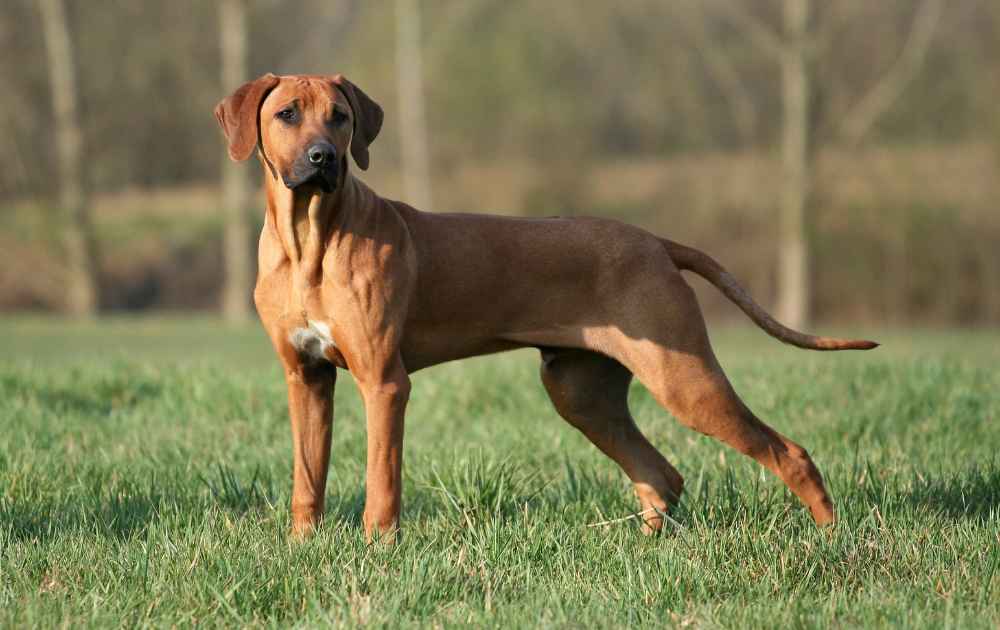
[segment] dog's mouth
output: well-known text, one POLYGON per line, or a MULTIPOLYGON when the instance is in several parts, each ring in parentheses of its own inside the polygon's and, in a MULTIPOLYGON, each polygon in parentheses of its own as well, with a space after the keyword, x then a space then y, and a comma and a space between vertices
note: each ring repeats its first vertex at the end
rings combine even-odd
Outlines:
POLYGON ((314 174, 306 179, 300 186, 310 187, 315 186, 324 192, 329 193, 334 191, 337 183, 335 174, 320 170, 317 170, 314 174))
POLYGON ((290 176, 282 176, 286 187, 294 191, 302 189, 306 190, 311 189, 318 189, 326 193, 333 192, 337 186, 337 176, 335 170, 329 169, 312 169, 309 173, 302 175, 294 174, 290 176))

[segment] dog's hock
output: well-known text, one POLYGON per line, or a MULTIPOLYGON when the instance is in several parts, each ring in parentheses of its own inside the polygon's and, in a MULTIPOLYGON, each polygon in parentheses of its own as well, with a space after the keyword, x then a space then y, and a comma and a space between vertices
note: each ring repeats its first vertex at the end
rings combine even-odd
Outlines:
POLYGON ((327 350, 336 346, 332 338, 329 326, 323 322, 308 319, 308 327, 294 329, 289 336, 289 343, 301 354, 316 360, 328 360, 327 350))

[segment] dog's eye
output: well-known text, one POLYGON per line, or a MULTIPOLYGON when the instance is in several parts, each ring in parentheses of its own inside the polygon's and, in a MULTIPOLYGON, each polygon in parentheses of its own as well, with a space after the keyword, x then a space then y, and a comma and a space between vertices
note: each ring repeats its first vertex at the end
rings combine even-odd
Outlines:
POLYGON ((350 117, 344 112, 340 110, 334 110, 333 115, 333 121, 334 125, 339 126, 345 123, 350 117))
POLYGON ((295 108, 288 107, 277 112, 275 116, 282 121, 290 123, 295 122, 297 116, 295 108))

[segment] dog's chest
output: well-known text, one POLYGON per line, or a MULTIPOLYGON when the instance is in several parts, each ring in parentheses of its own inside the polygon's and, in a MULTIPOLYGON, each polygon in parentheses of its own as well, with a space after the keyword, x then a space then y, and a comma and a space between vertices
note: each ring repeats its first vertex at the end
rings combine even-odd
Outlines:
POLYGON ((340 355, 332 338, 329 326, 323 322, 312 320, 307 320, 307 326, 292 329, 289 334, 289 343, 302 355, 311 359, 336 362, 333 355, 340 355))

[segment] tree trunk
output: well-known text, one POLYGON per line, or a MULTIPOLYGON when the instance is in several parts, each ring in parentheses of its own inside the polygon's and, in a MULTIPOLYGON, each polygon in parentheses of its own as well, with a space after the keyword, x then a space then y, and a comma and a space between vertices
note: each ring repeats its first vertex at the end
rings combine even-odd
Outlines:
POLYGON ((49 79, 55 117, 55 133, 58 156, 60 220, 66 254, 66 310, 77 317, 93 317, 98 309, 96 274, 96 249, 83 172, 82 132, 79 123, 75 72, 72 47, 62 0, 40 0, 39 5, 43 26, 49 69, 49 79))
POLYGON ((403 182, 406 201, 421 209, 432 210, 432 196, 429 166, 429 154, 424 103, 423 76, 420 37, 420 15, 416 0, 396 0, 396 21, 397 25, 396 44, 397 61, 396 66, 400 116, 400 124, 403 182))
POLYGON ((809 143, 809 78, 806 55, 806 39, 810 0, 784 0, 785 39, 781 58, 783 110, 782 151, 782 185, 779 226, 778 316, 787 325, 797 328, 807 326, 810 317, 809 264, 809 248, 806 216, 811 174, 809 143))
MULTIPOLYGON (((251 280, 250 224, 247 207, 250 196, 245 168, 224 155, 222 169, 222 205, 224 216, 223 238, 224 282, 221 299, 222 315, 228 321, 234 323, 244 322, 248 319, 250 306, 251 280)), ((230 93, 248 79, 247 60, 247 24, 245 0, 220 0, 219 9, 223 93, 230 93)))

